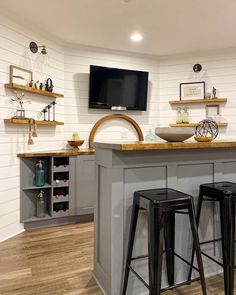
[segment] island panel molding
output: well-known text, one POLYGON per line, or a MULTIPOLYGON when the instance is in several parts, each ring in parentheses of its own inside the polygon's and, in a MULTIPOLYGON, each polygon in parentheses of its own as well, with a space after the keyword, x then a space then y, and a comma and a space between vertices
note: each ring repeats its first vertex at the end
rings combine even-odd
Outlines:
POLYGON ((63 94, 52 92, 47 91, 32 87, 22 85, 13 83, 6 83, 8 84, 4 84, 4 86, 6 89, 17 90, 34 94, 44 96, 56 98, 63 98, 64 96, 63 94))

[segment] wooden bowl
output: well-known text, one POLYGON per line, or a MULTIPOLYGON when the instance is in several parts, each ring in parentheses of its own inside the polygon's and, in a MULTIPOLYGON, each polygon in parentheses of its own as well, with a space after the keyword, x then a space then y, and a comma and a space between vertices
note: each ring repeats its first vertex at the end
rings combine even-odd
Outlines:
POLYGON ((195 136, 194 139, 199 142, 210 142, 215 138, 208 136, 210 137, 204 136, 197 136, 199 137, 195 136))
POLYGON ((84 140, 69 140, 68 143, 70 146, 76 149, 80 149, 79 148, 80 145, 81 147, 84 142, 84 140))

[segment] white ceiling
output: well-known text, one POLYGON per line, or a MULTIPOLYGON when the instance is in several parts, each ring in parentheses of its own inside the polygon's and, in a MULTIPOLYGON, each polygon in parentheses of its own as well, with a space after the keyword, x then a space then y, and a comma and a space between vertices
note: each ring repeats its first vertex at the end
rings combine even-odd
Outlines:
POLYGON ((31 26, 32 30, 47 32, 64 42, 76 44, 80 44, 106 48, 158 55, 162 55, 234 47, 236 47, 236 0, 40 0, 36 2, 31 0, 0 0, 0 12, 5 11, 14 18, 31 26), (130 34, 137 31, 143 34, 143 41, 136 44, 129 40, 130 34))

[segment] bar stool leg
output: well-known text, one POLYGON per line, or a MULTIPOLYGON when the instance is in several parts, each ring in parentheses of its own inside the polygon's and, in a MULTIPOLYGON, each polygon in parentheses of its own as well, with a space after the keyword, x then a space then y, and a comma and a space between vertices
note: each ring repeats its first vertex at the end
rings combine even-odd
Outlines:
MULTIPOLYGON (((200 189, 198 201, 196 217, 196 223, 197 229, 198 229, 200 218, 202 206, 203 200, 203 195, 201 191, 201 187, 200 189)), ((193 265, 194 259, 194 254, 195 250, 194 248, 194 244, 193 244, 191 260, 190 264, 193 265)), ((192 272, 193 268, 191 267, 189 272, 188 279, 190 281, 192 276, 192 272)))
POLYGON ((163 247, 164 229, 163 214, 161 208, 158 208, 151 204, 149 210, 149 234, 148 238, 149 258, 148 263, 149 261, 149 295, 161 295, 161 283, 162 265, 163 247))
POLYGON ((133 248, 135 236, 137 222, 138 218, 139 208, 138 204, 134 203, 133 206, 131 218, 130 229, 128 243, 127 255, 126 258, 125 267, 123 279, 122 290, 121 294, 124 295, 126 294, 127 287, 130 269, 129 268, 131 261, 133 248))
POLYGON ((193 204, 192 203, 188 209, 189 215, 193 238, 193 242, 194 248, 196 252, 196 257, 197 259, 199 272, 200 276, 202 291, 203 295, 207 295, 206 286, 204 272, 201 254, 199 240, 197 226, 195 217, 194 212, 193 204))
POLYGON ((167 274, 168 284, 171 286, 175 285, 174 284, 174 259, 175 239, 175 212, 174 211, 165 213, 166 218, 165 219, 164 234, 165 232, 165 248, 166 260, 167 274))
POLYGON ((235 238, 235 204, 232 199, 232 195, 227 192, 225 195, 224 201, 221 202, 220 210, 221 220, 222 242, 223 266, 224 264, 224 279, 225 295, 234 295, 234 260, 235 252, 234 254, 235 246, 234 242, 235 238))

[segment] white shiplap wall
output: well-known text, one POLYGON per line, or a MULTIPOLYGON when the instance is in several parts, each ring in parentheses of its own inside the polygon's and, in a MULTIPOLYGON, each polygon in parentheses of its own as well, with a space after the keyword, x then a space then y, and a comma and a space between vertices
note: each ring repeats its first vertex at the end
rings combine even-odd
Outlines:
MULTIPOLYGON (((236 49, 232 50, 222 50, 222 51, 198 54, 175 56, 170 56, 161 58, 160 63, 160 79, 159 83, 160 97, 160 103, 161 123, 164 124, 175 123, 176 117, 176 108, 169 105, 168 101, 179 99, 179 83, 185 82, 204 81, 206 82, 206 91, 211 93, 213 85, 217 90, 217 96, 222 98, 227 97, 228 101, 224 104, 220 104, 220 112, 223 118, 227 121, 229 126, 226 128, 220 128, 220 132, 219 137, 224 138, 235 139, 236 133, 236 53, 236 49), (199 73, 194 73, 192 68, 195 63, 199 63, 203 66, 203 70, 199 73)), ((199 105, 192 105, 188 106, 191 122, 197 122, 205 118, 206 113, 204 104, 199 105)))
MULTIPOLYGON (((159 78, 158 67, 158 60, 157 58, 127 53, 80 46, 81 47, 67 47, 65 50, 65 94, 66 98, 65 111, 65 132, 67 137, 70 137, 73 131, 78 131, 82 139, 88 139, 89 132, 97 120, 106 115, 112 112, 109 110, 104 110, 88 109, 89 68, 90 64, 95 65, 146 71, 149 72, 148 110, 144 112, 131 111, 123 113, 129 115, 139 123, 145 135, 149 128, 154 128, 158 123, 160 115, 158 110, 159 100, 159 91, 158 82, 159 78)), ((132 128, 127 123, 120 120, 114 120, 106 123, 100 127, 96 136, 96 140, 115 140, 136 139, 136 136, 132 128)))
MULTIPOLYGON (((9 65, 11 64, 25 68, 33 71, 35 80, 42 80, 51 77, 55 86, 55 91, 64 93, 64 50, 62 46, 43 38, 20 26, 0 14, 0 97, 1 101, 0 108, 0 241, 5 239, 10 236, 15 234, 23 229, 19 221, 19 185, 20 181, 19 174, 19 160, 15 154, 25 151, 34 150, 59 148, 64 145, 64 127, 59 126, 55 128, 44 127, 38 128, 38 137, 34 139, 35 144, 31 146, 27 146, 28 127, 16 125, 12 126, 4 124, 3 119, 11 117, 14 113, 15 107, 8 102, 13 95, 12 91, 4 89, 3 84, 9 82, 9 65), (28 46, 30 41, 36 41, 42 44, 46 44, 48 52, 48 61, 42 60, 42 56, 34 55, 29 51, 28 46)), ((27 94, 25 98, 31 100, 32 103, 26 105, 26 116, 33 117, 37 117, 38 112, 42 110, 44 106, 52 101, 52 99, 34 95, 27 94)), ((57 112, 57 119, 64 122, 64 101, 58 99, 57 112)))
MULTIPOLYGON (((225 138, 235 138, 236 128, 236 51, 224 51, 207 54, 196 54, 185 56, 171 56, 160 58, 135 54, 81 46, 70 46, 65 47, 35 34, 0 15, 0 97, 2 101, 0 108, 0 241, 22 230, 19 220, 19 161, 15 155, 19 152, 33 150, 58 149, 65 146, 65 140, 69 138, 74 131, 78 131, 82 139, 87 139, 90 131, 96 121, 112 111, 88 109, 88 92, 89 70, 90 64, 147 71, 149 72, 148 110, 144 112, 129 111, 124 113, 131 116, 139 123, 145 136, 149 128, 154 129, 158 124, 165 125, 175 121, 176 113, 169 105, 167 101, 179 98, 179 82, 206 81, 208 92, 214 85, 218 90, 217 96, 222 97, 228 97, 228 104, 222 105, 221 112, 230 125, 227 129, 221 129, 221 136, 225 138), (65 122, 65 126, 60 126, 55 129, 45 127, 38 128, 39 137, 34 139, 36 144, 32 146, 27 146, 27 127, 8 126, 3 123, 4 118, 12 116, 13 109, 8 100, 12 95, 12 91, 5 91, 3 84, 8 82, 8 73, 10 64, 16 65, 30 69, 34 72, 34 79, 44 79, 50 76, 53 80, 55 85, 55 91, 65 93, 65 99, 57 99, 57 119, 65 122), (48 61, 43 63, 40 56, 31 54, 27 48, 31 40, 47 45, 48 53, 48 61), (203 70, 199 75, 193 74, 192 67, 197 62, 203 64, 203 70)), ((95 140, 118 140, 135 139, 136 136, 132 128, 120 120, 115 120, 104 124, 100 129, 95 140)), ((52 100, 43 97, 26 95, 33 103, 26 106, 28 116, 36 117, 39 111, 52 100)), ((190 107, 190 115, 193 122, 198 121, 205 117, 205 105, 190 107)))

